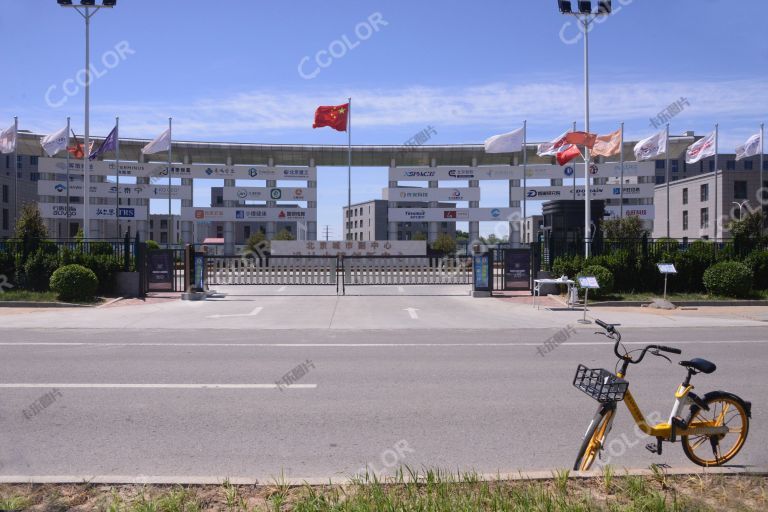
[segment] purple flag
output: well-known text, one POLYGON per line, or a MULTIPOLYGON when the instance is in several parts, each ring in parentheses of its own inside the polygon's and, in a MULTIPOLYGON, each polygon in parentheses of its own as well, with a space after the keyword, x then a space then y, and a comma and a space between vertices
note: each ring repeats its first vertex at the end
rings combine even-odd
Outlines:
POLYGON ((101 155, 105 152, 115 150, 118 136, 117 126, 116 125, 109 134, 104 140, 96 151, 92 152, 89 156, 89 160, 93 160, 101 155))

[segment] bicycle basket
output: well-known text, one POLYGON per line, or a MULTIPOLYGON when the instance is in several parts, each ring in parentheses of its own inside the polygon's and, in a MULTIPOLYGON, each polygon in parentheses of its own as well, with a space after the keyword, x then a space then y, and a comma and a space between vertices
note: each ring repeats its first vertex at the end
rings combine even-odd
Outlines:
POLYGON ((604 402, 619 401, 623 400, 629 384, 627 381, 604 369, 590 369, 580 363, 574 378, 573 385, 578 389, 600 402, 604 402))

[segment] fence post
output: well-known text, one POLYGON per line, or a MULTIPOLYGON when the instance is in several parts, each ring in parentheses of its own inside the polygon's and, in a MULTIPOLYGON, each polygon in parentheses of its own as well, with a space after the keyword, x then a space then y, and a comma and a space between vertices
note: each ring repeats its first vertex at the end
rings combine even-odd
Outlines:
POLYGON ((123 271, 127 273, 130 269, 130 239, 129 234, 130 233, 126 232, 123 243, 123 254, 124 258, 123 265, 123 271))

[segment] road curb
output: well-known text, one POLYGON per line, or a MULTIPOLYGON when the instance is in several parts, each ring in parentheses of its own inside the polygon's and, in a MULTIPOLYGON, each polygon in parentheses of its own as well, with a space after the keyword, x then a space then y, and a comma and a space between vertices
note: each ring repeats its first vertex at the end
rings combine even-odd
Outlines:
POLYGON ((81 304, 77 304, 58 302, 46 302, 24 301, 0 301, 0 307, 4 307, 43 308, 94 308, 99 306, 97 305, 81 304))
MULTIPOLYGON (((0 484, 84 484, 82 483, 117 485, 220 485, 226 481, 235 485, 273 485, 277 481, 291 486, 314 485, 343 485, 351 483, 351 477, 344 476, 295 478, 272 477, 261 480, 252 477, 200 476, 158 476, 142 475, 136 476, 114 475, 0 475, 0 484)), ((758 467, 746 468, 742 467, 704 468, 696 466, 687 468, 663 468, 662 471, 669 476, 702 475, 723 475, 768 476, 768 467, 758 467)), ((549 470, 485 473, 476 474, 479 480, 489 481, 552 480, 558 472, 562 472, 563 468, 549 470)), ((650 468, 622 468, 614 467, 614 476, 618 478, 626 476, 650 476, 655 475, 650 468)), ((601 470, 592 470, 587 472, 571 472, 569 478, 587 479, 603 477, 601 470)), ((387 482, 388 477, 384 475, 377 475, 380 482, 387 482)))
MULTIPOLYGON (((705 307, 709 306, 716 307, 759 306, 768 306, 768 300, 724 300, 722 301, 677 301, 673 303, 679 308, 684 307, 705 307)), ((595 307, 648 307, 653 301, 589 301, 588 308, 595 307)), ((547 295, 552 298, 567 307, 565 300, 560 295, 547 295)), ((583 304, 573 306, 575 310, 583 310, 583 304)))

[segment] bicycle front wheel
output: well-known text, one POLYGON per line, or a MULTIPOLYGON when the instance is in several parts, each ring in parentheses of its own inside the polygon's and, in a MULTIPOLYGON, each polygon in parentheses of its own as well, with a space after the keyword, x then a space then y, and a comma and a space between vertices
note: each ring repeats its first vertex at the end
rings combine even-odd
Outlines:
POLYGON ((598 456, 599 452, 603 447, 614 417, 616 409, 616 403, 602 405, 595 415, 586 432, 575 463, 573 469, 577 471, 588 471, 598 456))
POLYGON ((704 396, 703 400, 708 406, 709 410, 692 407, 689 423, 704 423, 714 426, 728 426, 728 433, 713 435, 694 435, 681 437, 682 446, 685 454, 695 464, 706 467, 722 465, 734 458, 743 446, 749 432, 749 406, 741 399, 735 395, 723 392, 712 392, 704 396))

